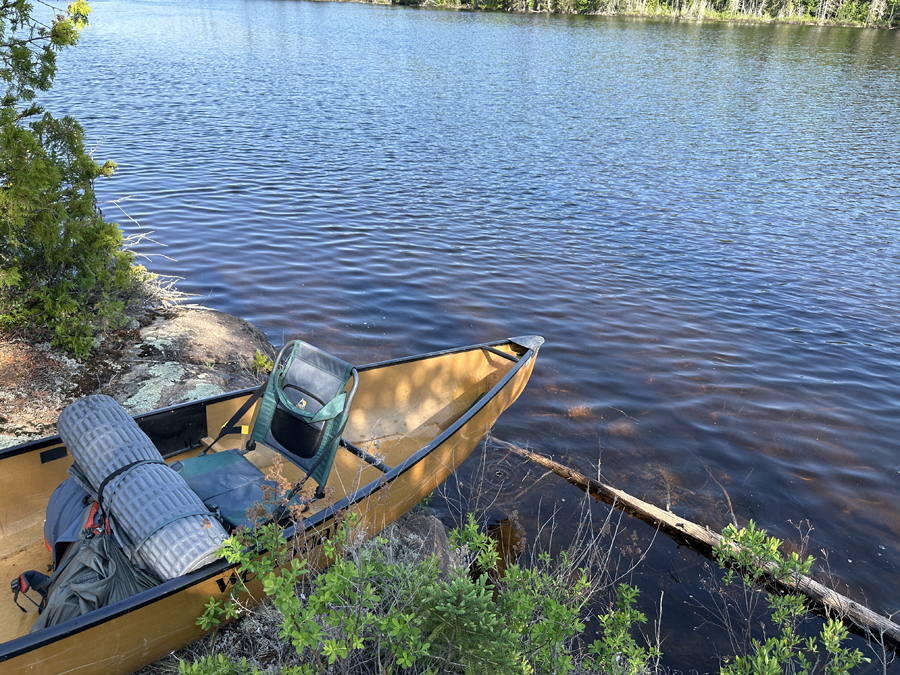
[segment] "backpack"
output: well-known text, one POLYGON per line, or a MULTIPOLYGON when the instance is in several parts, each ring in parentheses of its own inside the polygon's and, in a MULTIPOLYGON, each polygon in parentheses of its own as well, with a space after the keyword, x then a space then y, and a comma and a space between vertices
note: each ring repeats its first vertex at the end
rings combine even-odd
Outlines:
MULTIPOLYGON (((161 582, 150 572, 134 566, 112 537, 106 519, 100 514, 98 501, 92 501, 83 509, 74 526, 65 527, 60 537, 50 546, 54 554, 54 571, 51 577, 33 570, 24 573, 11 583, 15 601, 22 611, 27 611, 18 602, 19 594, 34 590, 41 596, 41 603, 30 601, 38 606, 39 616, 30 632, 34 632, 119 601, 157 585, 161 582), (70 543, 61 541, 73 529, 78 532, 76 540, 70 543), (56 560, 56 550, 64 550, 60 560, 56 560)), ((71 514, 72 496, 78 493, 72 487, 75 482, 68 478, 55 491, 48 507, 48 522, 52 522, 51 529, 55 533, 71 514)))
POLYGON ((44 524, 44 536, 45 544, 52 554, 52 569, 57 569, 62 558, 70 545, 78 541, 83 519, 85 508, 94 501, 92 497, 79 483, 74 477, 70 476, 56 488, 50 498, 46 511, 46 516, 44 524))

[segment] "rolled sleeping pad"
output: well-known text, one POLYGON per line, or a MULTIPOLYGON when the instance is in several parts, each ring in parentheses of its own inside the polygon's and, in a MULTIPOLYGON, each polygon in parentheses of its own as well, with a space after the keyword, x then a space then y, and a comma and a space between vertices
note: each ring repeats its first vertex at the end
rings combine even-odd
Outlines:
POLYGON ((61 414, 57 423, 58 432, 95 493, 103 486, 102 497, 103 507, 118 527, 118 539, 134 562, 151 570, 164 580, 185 574, 212 562, 227 533, 180 476, 166 465, 160 453, 130 415, 113 399, 104 395, 92 395, 71 403, 61 414))

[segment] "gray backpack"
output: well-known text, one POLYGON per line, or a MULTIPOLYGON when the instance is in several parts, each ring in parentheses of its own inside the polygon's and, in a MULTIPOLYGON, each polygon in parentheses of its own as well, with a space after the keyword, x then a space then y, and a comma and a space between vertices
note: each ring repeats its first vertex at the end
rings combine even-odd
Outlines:
MULTIPOLYGON (((76 526, 64 528, 65 532, 77 531, 77 537, 59 559, 52 576, 33 571, 25 572, 11 583, 16 605, 19 594, 34 590, 41 596, 41 602, 37 603, 40 614, 30 632, 48 627, 135 595, 160 583, 153 574, 134 565, 112 538, 105 519, 100 515, 97 502, 93 501, 84 510, 76 526)), ((64 546, 67 537, 61 533, 59 545, 64 546)), ((66 481, 58 491, 64 492, 71 481, 66 481)), ((54 554, 58 548, 54 542, 54 554)))

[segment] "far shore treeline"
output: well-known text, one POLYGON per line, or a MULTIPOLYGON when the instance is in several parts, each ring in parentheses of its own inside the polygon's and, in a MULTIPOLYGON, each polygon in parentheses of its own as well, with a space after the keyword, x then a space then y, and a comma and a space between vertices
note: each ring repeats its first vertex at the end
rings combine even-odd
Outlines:
POLYGON ((488 0, 348 0, 366 3, 440 7, 486 11, 533 12, 563 14, 583 14, 728 20, 762 22, 806 23, 824 25, 839 25, 893 27, 900 25, 900 0, 488 0))

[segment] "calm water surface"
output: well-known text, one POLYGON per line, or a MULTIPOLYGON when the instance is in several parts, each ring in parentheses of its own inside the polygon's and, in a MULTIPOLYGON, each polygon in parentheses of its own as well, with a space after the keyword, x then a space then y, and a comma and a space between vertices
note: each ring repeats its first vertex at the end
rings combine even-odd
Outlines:
MULTIPOLYGON (((115 179, 99 184, 101 200, 123 199, 131 222, 111 204, 103 208, 130 233, 148 233, 168 247, 142 246, 154 271, 184 277, 179 289, 200 295, 205 305, 246 317, 277 343, 300 336, 357 363, 533 332, 547 338, 529 388, 495 428, 498 438, 530 445, 585 470, 635 494, 717 529, 728 523, 728 500, 740 522, 752 518, 778 536, 797 539, 793 523, 810 520, 813 552, 827 548, 832 570, 847 593, 886 613, 900 610, 900 443, 896 429, 900 396, 900 171, 900 33, 893 31, 465 13, 275 0, 94 1, 93 23, 77 51, 65 56, 49 107, 77 116, 100 146, 95 156, 120 163, 115 179)), ((672 667, 714 670, 709 628, 683 604, 697 591, 698 559, 657 539, 638 581, 650 612, 664 589, 664 650, 672 667)), ((495 451, 486 460, 502 489, 501 507, 519 509, 526 521, 557 507, 565 521, 579 493, 547 476, 533 490, 520 487, 529 469, 495 451)))

